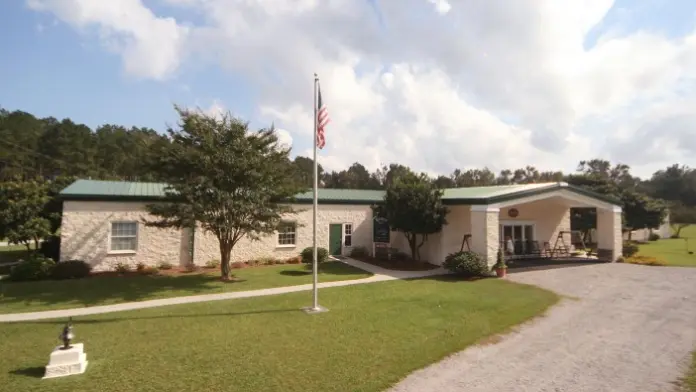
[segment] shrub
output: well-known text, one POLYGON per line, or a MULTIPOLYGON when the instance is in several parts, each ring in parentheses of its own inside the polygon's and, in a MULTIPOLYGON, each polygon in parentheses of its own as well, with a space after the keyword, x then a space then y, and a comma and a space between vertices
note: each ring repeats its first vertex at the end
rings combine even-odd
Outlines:
POLYGON ((622 253, 624 257, 630 257, 634 255, 638 252, 639 249, 637 245, 629 242, 625 242, 622 249, 622 253))
POLYGON ((503 251, 500 247, 497 253, 496 262, 492 269, 507 269, 507 265, 505 259, 503 251))
POLYGON ((356 258, 363 258, 368 256, 369 254, 368 250, 364 247, 360 246, 359 247, 355 247, 351 250, 350 255, 351 257, 356 258))
POLYGON ((167 262, 162 262, 158 264, 158 269, 163 270, 170 270, 174 267, 173 266, 171 263, 167 262))
POLYGON ((198 268, 194 263, 188 263, 183 267, 184 272, 189 272, 187 273, 195 272, 199 269, 198 268))
POLYGON ((39 248, 39 252, 44 256, 53 260, 57 262, 60 260, 60 237, 56 236, 51 236, 46 239, 40 244, 39 248))
POLYGON ((14 281, 32 281, 50 278, 55 267, 55 261, 38 253, 33 253, 25 260, 20 260, 20 263, 11 268, 8 279, 14 281))
POLYGON ((660 239, 661 238, 659 234, 655 233, 650 233, 648 239, 650 241, 656 241, 660 239))
POLYGON ((216 259, 206 261, 205 268, 214 269, 219 268, 221 264, 221 261, 216 259))
POLYGON ((257 266, 263 263, 260 261, 262 260, 255 259, 247 261, 247 265, 250 266, 257 266))
MULTIPOLYGON (((302 262, 306 264, 313 264, 313 247, 306 247, 301 253, 302 262)), ((328 259, 329 253, 326 248, 318 247, 317 250, 317 263, 325 263, 328 259)))
POLYGON ((60 280, 65 279, 75 279, 84 278, 90 275, 91 270, 91 266, 87 263, 81 260, 70 260, 57 263, 53 269, 52 274, 52 278, 60 280))
POLYGON ((285 264, 285 260, 279 259, 275 259, 274 262, 276 265, 280 265, 285 264))
POLYGON ((261 265, 265 265, 267 266, 276 264, 276 260, 272 257, 266 256, 267 257, 262 257, 258 260, 261 265))
POLYGON ((241 269, 245 267, 247 265, 243 262, 234 262, 230 264, 230 268, 233 269, 241 269))
POLYGON ((663 266, 667 264, 663 261, 651 256, 633 255, 635 256, 628 257, 624 259, 624 262, 634 264, 654 266, 663 266))
POLYGON ((131 267, 127 264, 123 262, 117 262, 115 266, 115 271, 121 274, 124 274, 130 271, 131 267))
POLYGON ((143 263, 141 262, 136 265, 136 271, 138 272, 142 272, 146 269, 146 265, 143 263))
POLYGON ((302 263, 302 259, 301 256, 295 256, 290 258, 289 258, 285 261, 287 265, 288 264, 298 264, 302 263))
POLYGON ((487 262, 482 256, 470 251, 463 251, 450 254, 447 256, 443 265, 446 269, 459 275, 471 277, 482 276, 489 276, 489 270, 487 262))

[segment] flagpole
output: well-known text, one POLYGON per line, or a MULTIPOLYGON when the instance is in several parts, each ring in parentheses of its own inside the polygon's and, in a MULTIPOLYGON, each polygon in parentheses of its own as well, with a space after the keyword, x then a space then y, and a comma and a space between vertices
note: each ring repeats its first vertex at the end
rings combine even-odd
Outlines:
POLYGON ((319 78, 315 72, 314 77, 314 103, 313 107, 314 119, 314 127, 313 154, 314 164, 313 170, 314 174, 313 181, 313 259, 312 263, 313 277, 313 307, 303 308, 308 314, 325 312, 328 310, 318 305, 318 262, 317 239, 317 221, 318 199, 318 164, 317 159, 318 137, 318 120, 317 122, 318 108, 317 94, 319 78))
POLYGON ((314 161, 313 174, 314 178, 313 191, 313 310, 317 311, 319 310, 318 299, 318 277, 317 232, 317 220, 318 198, 318 175, 317 152, 318 137, 317 120, 317 87, 319 79, 316 73, 314 75, 314 102, 313 106, 314 112, 314 129, 313 133, 314 137, 313 144, 313 157, 314 161))

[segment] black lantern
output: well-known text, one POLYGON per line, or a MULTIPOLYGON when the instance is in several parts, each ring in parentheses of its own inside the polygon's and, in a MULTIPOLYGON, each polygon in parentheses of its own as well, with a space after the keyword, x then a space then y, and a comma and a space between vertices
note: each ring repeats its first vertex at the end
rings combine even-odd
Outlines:
POLYGON ((66 350, 72 348, 71 344, 70 346, 71 340, 75 338, 74 337, 72 322, 72 317, 70 317, 67 324, 63 327, 62 333, 60 334, 59 339, 63 341, 63 345, 62 350, 66 350))

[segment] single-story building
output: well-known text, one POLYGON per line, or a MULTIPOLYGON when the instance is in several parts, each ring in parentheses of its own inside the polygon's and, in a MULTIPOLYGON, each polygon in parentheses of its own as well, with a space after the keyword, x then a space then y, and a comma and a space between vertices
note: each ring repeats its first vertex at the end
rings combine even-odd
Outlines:
MULTIPOLYGON (((446 189, 442 200, 450 210, 446 225, 440 233, 430 236, 421 249, 421 259, 440 265, 448 253, 459 251, 463 247, 482 255, 493 265, 500 245, 517 255, 535 255, 569 245, 570 207, 595 207, 598 213, 597 231, 600 254, 606 261, 614 261, 622 255, 621 209, 616 201, 564 183, 533 184, 446 189)), ((146 210, 146 205, 164 200, 166 184, 78 180, 62 191, 63 209, 61 232, 61 260, 78 259, 88 262, 97 270, 110 270, 116 263, 156 265, 165 262, 176 265, 201 264, 220 258, 216 237, 197 228, 179 230, 148 227, 142 221, 153 219, 146 210)), ((319 198, 317 238, 319 246, 327 248, 333 255, 348 255, 355 246, 373 250, 373 218, 371 205, 382 202, 384 192, 371 190, 319 189, 319 198)), ((312 245, 312 191, 296 196, 294 206, 300 213, 288 216, 276 233, 256 241, 243 238, 232 251, 232 261, 245 261, 264 257, 285 258, 296 256, 304 248, 312 245)), ((408 246, 402 233, 391 233, 389 246, 408 253, 408 246)))

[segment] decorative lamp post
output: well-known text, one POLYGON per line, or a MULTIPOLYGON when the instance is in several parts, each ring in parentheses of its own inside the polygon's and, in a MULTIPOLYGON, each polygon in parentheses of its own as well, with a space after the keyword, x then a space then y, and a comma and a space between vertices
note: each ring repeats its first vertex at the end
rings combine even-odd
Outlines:
POLYGON ((72 317, 70 317, 67 324, 63 328, 62 332, 58 338, 63 341, 63 347, 61 347, 61 350, 67 350, 73 347, 70 344, 72 340, 73 340, 75 336, 73 332, 72 317))

